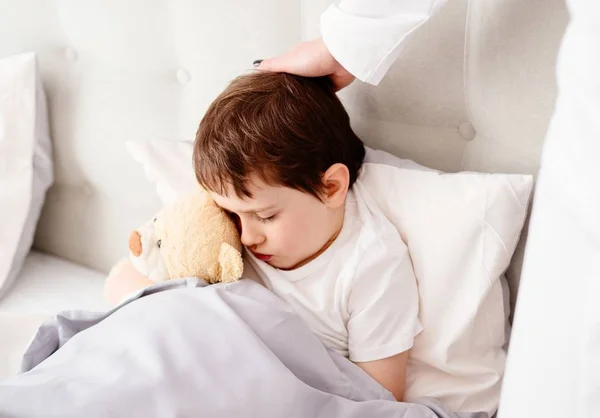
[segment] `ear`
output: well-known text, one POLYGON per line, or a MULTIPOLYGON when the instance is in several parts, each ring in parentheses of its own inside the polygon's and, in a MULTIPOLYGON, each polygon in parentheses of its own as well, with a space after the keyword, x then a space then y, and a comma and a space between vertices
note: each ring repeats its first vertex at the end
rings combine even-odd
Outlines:
POLYGON ((322 176, 322 181, 325 186, 325 191, 322 196, 324 203, 331 208, 337 208, 344 204, 346 196, 347 195, 350 181, 349 171, 346 165, 339 163, 335 163, 322 176))
POLYGON ((243 273, 243 262, 241 253, 229 244, 222 242, 219 255, 220 275, 220 280, 224 283, 233 282, 239 280, 243 273))

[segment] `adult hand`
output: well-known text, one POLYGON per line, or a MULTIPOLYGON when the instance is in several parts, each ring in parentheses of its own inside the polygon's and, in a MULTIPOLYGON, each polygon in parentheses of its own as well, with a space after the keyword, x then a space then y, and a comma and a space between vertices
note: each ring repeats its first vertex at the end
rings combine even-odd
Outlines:
POLYGON ((310 77, 329 76, 333 84, 336 91, 340 90, 354 81, 355 77, 344 68, 331 54, 321 38, 315 40, 301 43, 297 45, 283 55, 261 61, 255 61, 259 70, 263 70, 277 72, 283 72, 310 77))

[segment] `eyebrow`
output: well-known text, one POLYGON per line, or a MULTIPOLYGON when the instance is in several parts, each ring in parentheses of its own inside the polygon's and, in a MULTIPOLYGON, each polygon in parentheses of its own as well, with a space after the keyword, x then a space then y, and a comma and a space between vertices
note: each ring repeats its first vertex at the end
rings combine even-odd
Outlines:
MULTIPOLYGON (((277 206, 273 205, 272 205, 265 207, 261 208, 246 210, 242 210, 238 212, 245 213, 255 213, 264 212, 275 208, 277 206)), ((231 213, 233 211, 226 209, 226 211, 231 213)))

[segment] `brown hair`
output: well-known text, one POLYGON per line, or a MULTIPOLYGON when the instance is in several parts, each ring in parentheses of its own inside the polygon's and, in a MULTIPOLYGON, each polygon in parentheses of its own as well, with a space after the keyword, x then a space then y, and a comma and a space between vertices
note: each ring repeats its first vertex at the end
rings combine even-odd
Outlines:
POLYGON ((260 71, 236 78, 212 103, 199 125, 194 146, 193 159, 197 181, 207 189, 223 195, 228 185, 232 185, 238 197, 252 197, 247 185, 250 174, 255 174, 268 184, 285 186, 309 193, 318 198, 324 187, 320 176, 332 165, 340 162, 348 167, 350 174, 350 186, 357 179, 365 154, 364 145, 351 128, 348 115, 334 92, 327 78, 308 78, 282 73, 260 71))

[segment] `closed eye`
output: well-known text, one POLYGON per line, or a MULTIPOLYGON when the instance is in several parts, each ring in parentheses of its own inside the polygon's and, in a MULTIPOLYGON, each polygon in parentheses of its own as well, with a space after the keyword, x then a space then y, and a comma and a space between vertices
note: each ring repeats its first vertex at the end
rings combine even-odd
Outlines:
POLYGON ((261 217, 257 214, 255 214, 256 217, 259 222, 264 223, 268 223, 274 221, 277 215, 276 214, 266 218, 261 217))

